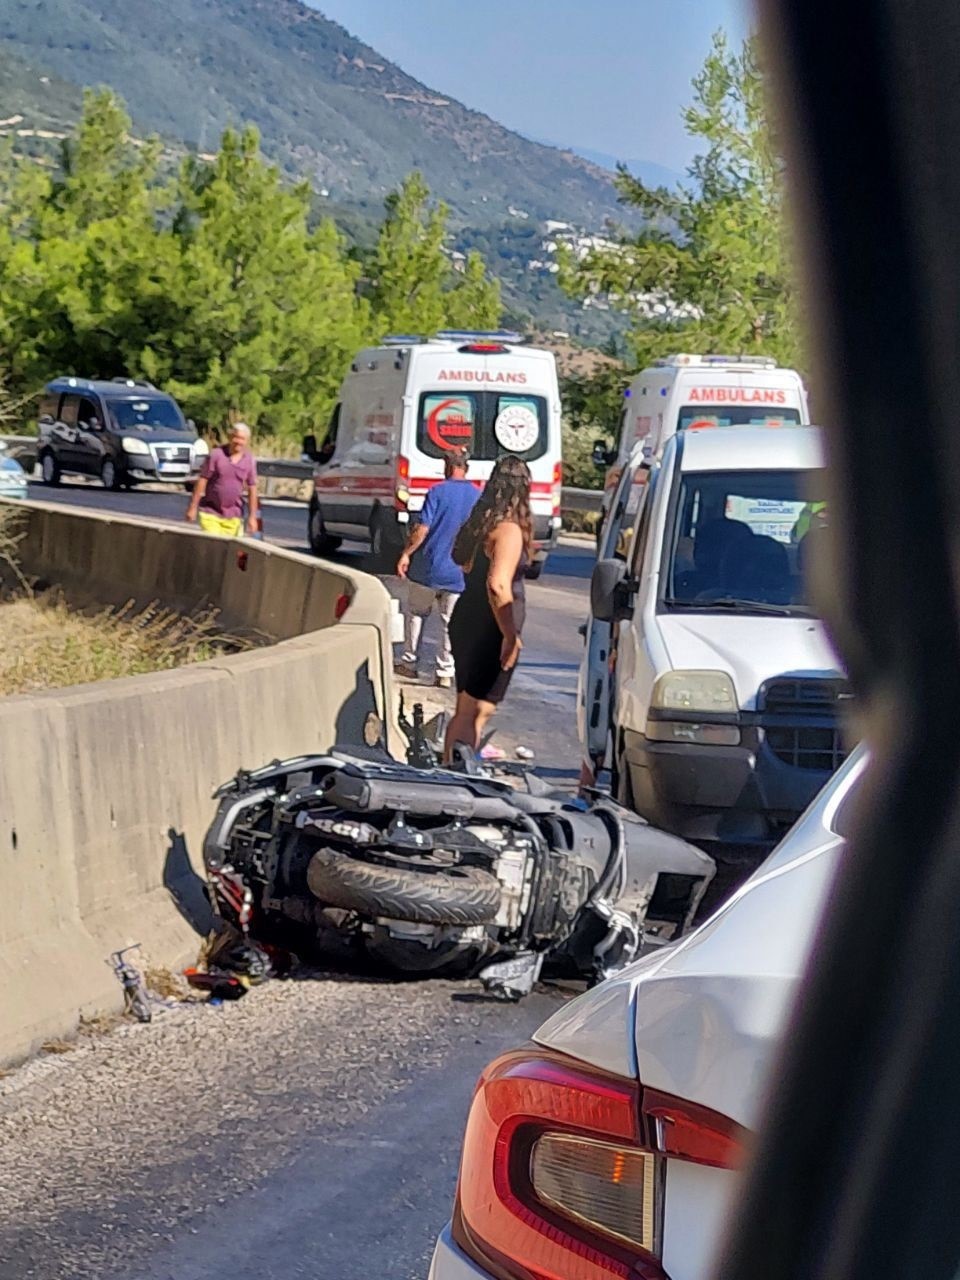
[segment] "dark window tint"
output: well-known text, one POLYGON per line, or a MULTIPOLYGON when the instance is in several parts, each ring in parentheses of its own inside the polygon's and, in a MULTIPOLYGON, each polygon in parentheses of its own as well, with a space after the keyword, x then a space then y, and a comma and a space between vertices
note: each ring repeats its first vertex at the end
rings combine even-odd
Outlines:
POLYGON ((437 391, 422 394, 420 399, 417 442, 420 451, 430 457, 442 458, 448 449, 465 446, 474 460, 492 461, 504 454, 514 454, 527 461, 541 457, 547 450, 548 417, 546 399, 538 396, 492 392, 461 392, 437 391))
POLYGON ((72 426, 76 425, 78 421, 78 414, 80 397, 73 395, 68 395, 63 398, 59 418, 64 424, 72 426))
POLYGON ((672 606, 708 610, 717 605, 749 614, 753 605, 805 606, 807 601, 803 573, 807 558, 828 520, 827 505, 823 498, 823 474, 815 471, 770 471, 687 473, 682 475, 673 529, 668 531, 665 602, 672 606))
POLYGON ((100 421, 101 417, 100 411, 94 402, 85 398, 81 398, 78 413, 78 422, 82 425, 87 425, 91 423, 95 420, 100 421))
POLYGON ((167 397, 147 397, 108 401, 108 410, 114 427, 119 430, 126 430, 164 428, 179 430, 185 430, 185 424, 179 409, 173 400, 167 397))

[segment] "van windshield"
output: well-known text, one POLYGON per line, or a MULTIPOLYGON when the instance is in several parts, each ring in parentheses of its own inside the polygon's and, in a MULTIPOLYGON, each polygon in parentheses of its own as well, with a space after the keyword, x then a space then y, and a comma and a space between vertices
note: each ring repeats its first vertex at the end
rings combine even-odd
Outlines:
POLYGON ((175 402, 167 397, 145 397, 140 399, 109 400, 107 404, 114 428, 118 430, 148 430, 158 428, 167 428, 181 431, 185 429, 185 423, 175 402))
POLYGON ((417 442, 419 450, 429 457, 442 458, 450 448, 467 447, 473 460, 492 461, 505 453, 513 453, 527 461, 535 460, 546 452, 548 443, 548 422, 547 405, 545 397, 523 394, 492 392, 458 392, 452 395, 448 390, 426 392, 420 396, 417 442))
POLYGON ((772 614, 810 614, 803 573, 829 521, 822 471, 809 470, 712 472, 682 474, 673 526, 667 538, 663 602, 666 608, 696 612, 726 612, 772 614))
POLYGON ((740 406, 691 404, 683 406, 679 411, 678 430, 693 428, 703 429, 741 425, 773 427, 777 426, 798 425, 800 421, 799 409, 780 406, 766 408, 748 405, 740 406))

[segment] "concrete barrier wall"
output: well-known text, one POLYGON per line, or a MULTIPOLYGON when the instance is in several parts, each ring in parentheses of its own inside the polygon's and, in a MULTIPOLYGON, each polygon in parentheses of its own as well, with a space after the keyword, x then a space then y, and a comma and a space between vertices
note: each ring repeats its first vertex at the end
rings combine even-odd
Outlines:
POLYGON ((140 941, 153 964, 178 965, 195 955, 207 919, 199 874, 201 839, 213 811, 211 790, 242 766, 361 740, 364 721, 372 710, 389 722, 392 704, 389 597, 377 580, 274 548, 244 543, 246 569, 236 566, 237 545, 182 531, 37 505, 25 508, 24 566, 30 572, 62 584, 73 599, 221 605, 230 624, 285 638, 272 645, 175 671, 0 700, 0 1062, 21 1058, 50 1037, 70 1034, 83 1014, 120 1007, 123 994, 107 963, 110 951, 140 941), (342 622, 335 622, 336 601, 346 594, 350 602, 342 622))

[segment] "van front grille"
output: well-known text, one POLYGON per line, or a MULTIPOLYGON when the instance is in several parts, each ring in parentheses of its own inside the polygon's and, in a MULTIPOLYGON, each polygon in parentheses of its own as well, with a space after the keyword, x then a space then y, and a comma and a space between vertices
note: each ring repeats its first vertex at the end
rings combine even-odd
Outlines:
POLYGON ((775 755, 785 763, 800 769, 833 772, 842 764, 848 754, 840 721, 841 713, 850 705, 852 695, 847 681, 812 677, 788 677, 769 681, 759 690, 758 707, 764 718, 766 742, 775 755))

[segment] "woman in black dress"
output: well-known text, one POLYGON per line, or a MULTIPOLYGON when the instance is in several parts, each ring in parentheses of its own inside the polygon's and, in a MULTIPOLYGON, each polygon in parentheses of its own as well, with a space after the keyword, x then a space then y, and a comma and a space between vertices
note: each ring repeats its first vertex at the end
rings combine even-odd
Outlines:
POLYGON ((530 473, 525 463, 516 455, 501 457, 496 463, 482 495, 454 544, 453 558, 465 568, 465 588, 453 611, 449 630, 455 665, 457 693, 456 710, 447 729, 445 759, 449 764, 454 743, 463 743, 477 750, 486 724, 506 692, 522 646, 521 635, 525 613, 524 571, 532 552, 532 521, 530 511, 530 473))

